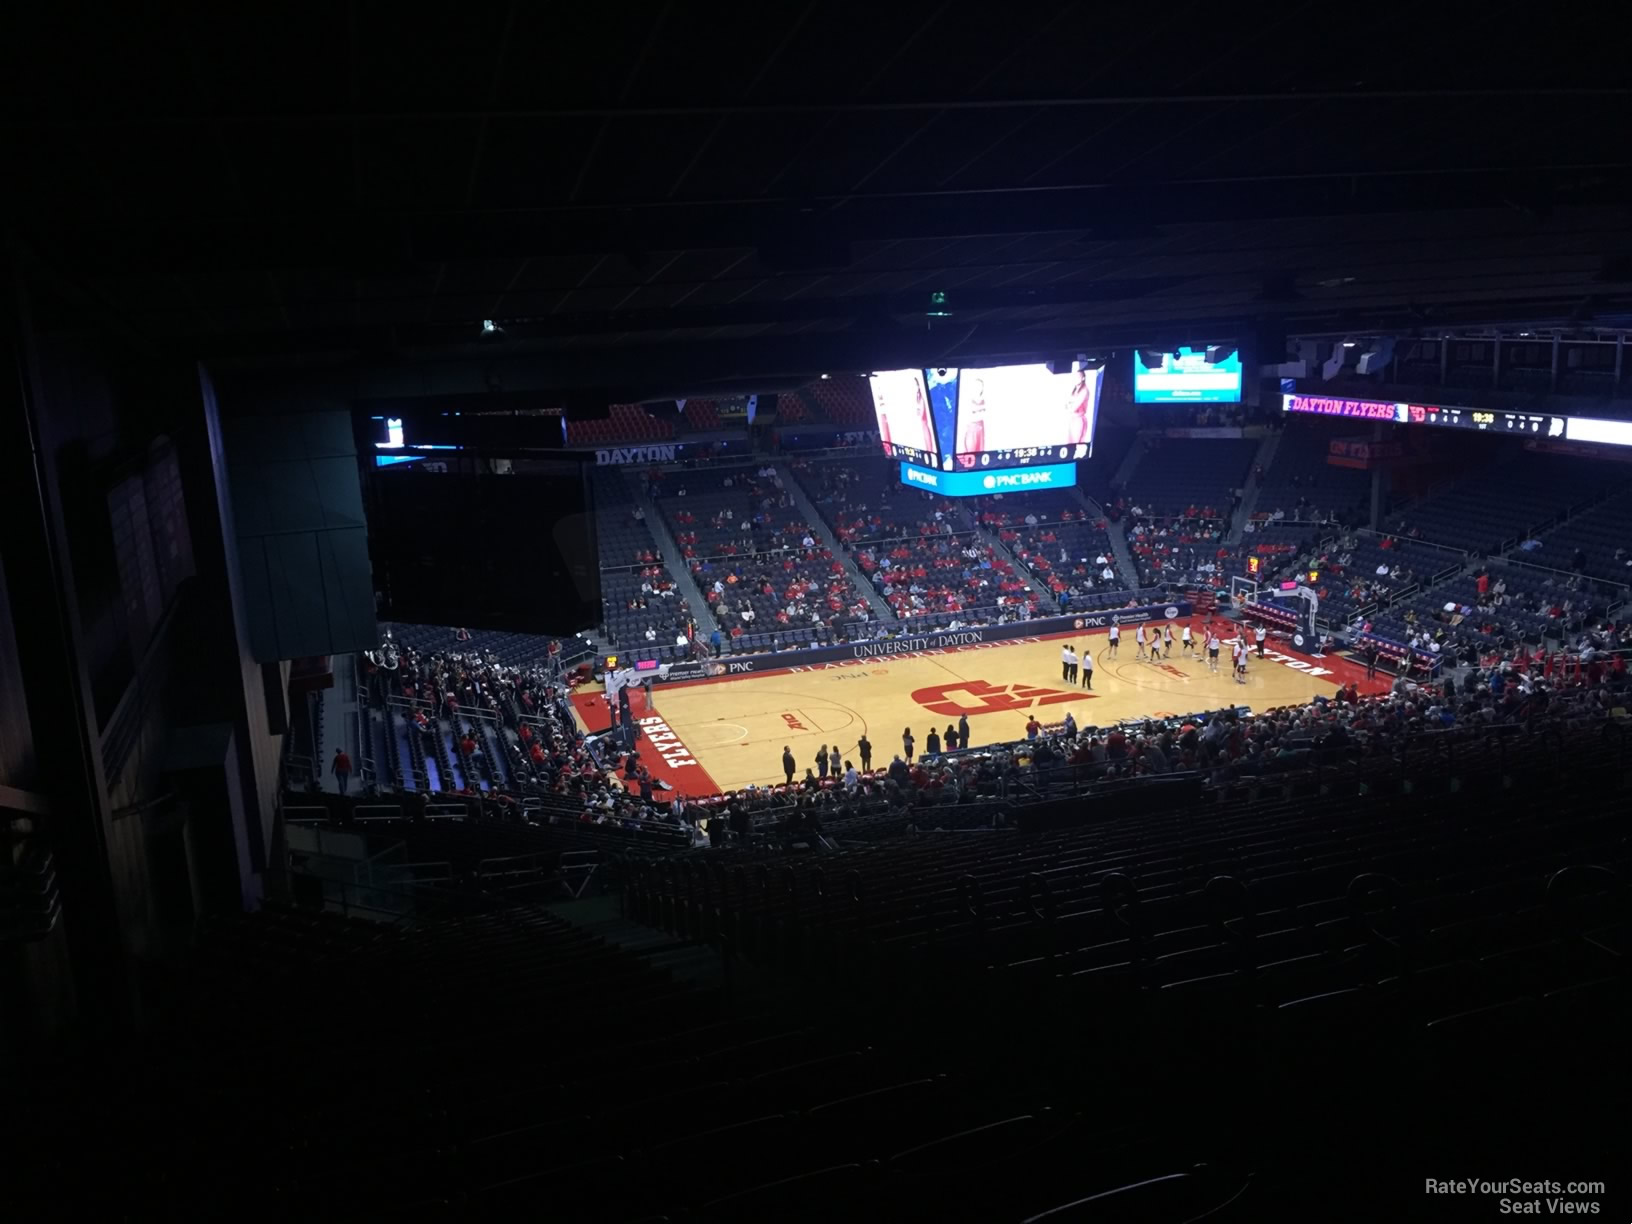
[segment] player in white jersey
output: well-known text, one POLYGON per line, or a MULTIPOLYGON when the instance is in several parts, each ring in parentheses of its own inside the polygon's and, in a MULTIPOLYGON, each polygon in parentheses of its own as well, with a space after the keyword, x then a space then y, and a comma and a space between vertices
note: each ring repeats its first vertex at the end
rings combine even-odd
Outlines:
POLYGON ((1194 657, 1194 643, 1190 624, 1187 620, 1183 625, 1181 631, 1181 643, 1183 654, 1189 657, 1194 657))
POLYGON ((1237 637, 1235 645, 1235 663, 1236 681, 1240 684, 1246 684, 1247 663, 1250 652, 1244 636, 1237 637))
POLYGON ((1220 644, 1216 631, 1209 629, 1206 643, 1209 669, 1215 673, 1218 669, 1218 659, 1220 644))
POLYGON ((1111 658, 1116 659, 1120 638, 1120 627, 1118 622, 1113 618, 1109 629, 1108 652, 1111 658))
POLYGON ((1164 660, 1170 656, 1174 638, 1173 632, 1171 624, 1165 624, 1162 628, 1162 640, 1163 656, 1164 660))
POLYGON ((1136 659, 1147 659, 1147 638, 1145 625, 1141 622, 1136 628, 1136 659))

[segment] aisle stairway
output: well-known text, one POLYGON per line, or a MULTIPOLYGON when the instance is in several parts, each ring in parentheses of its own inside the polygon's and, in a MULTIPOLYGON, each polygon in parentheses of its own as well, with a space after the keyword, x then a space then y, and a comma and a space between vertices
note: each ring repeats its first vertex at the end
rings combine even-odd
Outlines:
POLYGON ((623 476, 635 501, 644 513, 646 526, 657 543, 660 555, 666 560, 667 567, 699 630, 699 636, 705 639, 715 626, 716 622, 704 596, 694 580, 682 551, 654 500, 646 493, 634 471, 629 469, 623 476))
POLYGON ((374 751, 362 743, 354 655, 334 656, 333 664, 334 685, 321 691, 319 699, 321 705, 319 757, 314 764, 324 791, 339 794, 339 787, 331 768, 335 749, 342 746, 352 761, 351 787, 355 792, 364 782, 364 762, 373 761, 374 751))
POLYGON ((1142 435, 1132 443, 1112 479, 1111 486, 1113 490, 1125 488, 1136 471, 1147 450, 1146 436, 1142 435))
POLYGON ((614 896, 599 896, 554 903, 545 907, 585 933, 638 957, 654 968, 666 971, 680 981, 707 989, 719 989, 724 983, 722 959, 717 951, 634 922, 622 916, 620 899, 614 896))
POLYGON ((1111 545, 1113 558, 1118 569, 1124 577, 1129 589, 1136 590, 1142 586, 1139 568, 1129 548, 1124 524, 1119 520, 1107 519, 1107 529, 1106 533, 1111 545))
POLYGON ((1242 502, 1233 515, 1226 542, 1233 546, 1241 544, 1244 532, 1244 527, 1256 510, 1262 482, 1250 473, 1259 470, 1269 472, 1281 439, 1285 435, 1279 430, 1269 430, 1261 440, 1243 490, 1242 502))
POLYGON ((843 566, 852 583, 862 592, 875 619, 887 622, 896 621, 894 613, 872 583, 861 571, 847 549, 839 543, 832 530, 794 474, 791 464, 781 463, 775 469, 783 487, 787 491, 809 526, 813 538, 830 550, 843 566))

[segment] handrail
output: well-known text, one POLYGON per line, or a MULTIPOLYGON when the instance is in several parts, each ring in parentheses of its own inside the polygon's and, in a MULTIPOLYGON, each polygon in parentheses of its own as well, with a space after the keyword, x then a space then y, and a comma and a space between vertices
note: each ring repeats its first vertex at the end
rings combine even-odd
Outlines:
POLYGON ((956 539, 962 537, 981 537, 985 534, 980 527, 959 527, 947 532, 934 532, 873 537, 862 539, 846 540, 838 535, 838 529, 833 530, 835 538, 840 545, 852 550, 878 545, 901 543, 906 544, 920 544, 928 541, 956 539))
POLYGON ((1390 539, 1413 545, 1418 545, 1458 554, 1465 559, 1473 554, 1473 550, 1466 549, 1444 544, 1418 537, 1390 532, 1379 531, 1369 528, 1356 528, 1355 534, 1365 536, 1390 539))
POLYGON ((361 804, 351 808, 352 819, 358 823, 378 822, 404 819, 403 810, 400 804, 361 804))
POLYGON ((161 614, 117 704, 100 730, 98 746, 109 788, 117 785, 132 754, 141 740, 143 718, 160 696, 167 680, 168 664, 173 644, 171 640, 181 600, 186 597, 183 589, 161 614))
POLYGON ((1509 565, 1542 572, 1562 575, 1568 578, 1619 588, 1632 595, 1632 584, 1601 578, 1586 574, 1579 574, 1575 572, 1542 565, 1514 556, 1506 558, 1509 565))
MULTIPOLYGON (((392 706, 396 706, 410 713, 420 708, 435 714, 438 704, 427 699, 417 697, 411 698, 397 693, 387 697, 386 703, 388 712, 392 706)), ((502 725, 502 717, 498 712, 480 707, 468 707, 460 704, 458 716, 491 721, 502 725)), ((436 713, 436 717, 444 717, 436 713)))

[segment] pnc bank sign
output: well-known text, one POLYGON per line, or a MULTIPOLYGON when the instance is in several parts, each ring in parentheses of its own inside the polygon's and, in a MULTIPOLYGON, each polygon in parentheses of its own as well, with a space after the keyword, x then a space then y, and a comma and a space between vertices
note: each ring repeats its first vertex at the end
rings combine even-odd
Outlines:
POLYGON ((922 488, 950 497, 963 497, 989 495, 1038 489, 1075 487, 1077 476, 1076 464, 1068 463, 980 472, 947 472, 903 462, 900 475, 901 483, 910 487, 922 488))

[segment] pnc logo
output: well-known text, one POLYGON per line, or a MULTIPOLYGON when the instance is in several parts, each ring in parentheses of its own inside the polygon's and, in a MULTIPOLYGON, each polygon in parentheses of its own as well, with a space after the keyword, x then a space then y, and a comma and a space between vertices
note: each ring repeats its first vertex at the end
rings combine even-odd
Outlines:
POLYGON ((949 717, 1028 710, 1047 705, 1097 697, 1093 692, 1078 693, 1055 690, 1018 683, 1004 686, 996 686, 982 680, 952 682, 916 690, 911 695, 914 701, 932 713, 949 717))
POLYGON ((982 482, 983 487, 989 490, 993 489, 1020 488, 1053 483, 1054 470, 1049 468, 1032 471, 1024 471, 987 475, 982 482))
POLYGON ((916 483, 938 488, 939 480, 937 474, 913 467, 907 466, 905 470, 906 478, 908 483, 916 483))
POLYGON ((797 716, 791 713, 782 713, 782 719, 789 728, 799 730, 808 730, 809 728, 799 720, 797 716))

